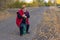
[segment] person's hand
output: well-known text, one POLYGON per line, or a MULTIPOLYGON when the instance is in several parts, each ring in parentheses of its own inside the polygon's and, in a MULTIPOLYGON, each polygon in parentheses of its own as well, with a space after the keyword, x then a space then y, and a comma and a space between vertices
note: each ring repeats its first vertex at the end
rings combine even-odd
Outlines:
POLYGON ((22 17, 25 17, 25 14, 23 14, 22 17))
POLYGON ((27 18, 27 16, 24 17, 27 18))
POLYGON ((26 17, 24 13, 23 16, 25 18, 27 18, 27 15, 26 17))

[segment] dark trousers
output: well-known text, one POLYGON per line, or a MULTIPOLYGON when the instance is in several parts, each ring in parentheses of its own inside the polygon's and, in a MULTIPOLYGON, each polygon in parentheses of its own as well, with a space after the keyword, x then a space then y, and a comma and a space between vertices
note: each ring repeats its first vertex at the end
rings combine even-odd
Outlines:
POLYGON ((23 27, 20 27, 19 30, 20 31, 20 35, 23 35, 23 27))
MULTIPOLYGON (((23 35, 23 27, 20 26, 19 31, 20 31, 20 35, 23 35)), ((27 23, 26 30, 26 34, 29 30, 29 25, 27 23)))
POLYGON ((26 28, 26 32, 30 31, 29 30, 29 24, 27 24, 26 28))

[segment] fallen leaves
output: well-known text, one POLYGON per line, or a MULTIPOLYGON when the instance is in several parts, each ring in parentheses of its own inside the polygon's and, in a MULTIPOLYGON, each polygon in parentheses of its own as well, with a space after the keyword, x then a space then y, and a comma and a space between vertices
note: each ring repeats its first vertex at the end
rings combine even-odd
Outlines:
POLYGON ((49 9, 51 10, 47 10, 44 14, 43 19, 40 24, 40 26, 38 26, 37 30, 36 34, 37 33, 35 38, 38 40, 60 40, 60 22, 59 24, 60 20, 60 14, 55 12, 57 11, 55 10, 49 9))

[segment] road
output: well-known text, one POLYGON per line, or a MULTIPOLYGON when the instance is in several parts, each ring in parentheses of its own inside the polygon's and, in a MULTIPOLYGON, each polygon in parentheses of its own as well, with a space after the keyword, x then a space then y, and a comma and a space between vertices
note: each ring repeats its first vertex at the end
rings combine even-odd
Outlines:
POLYGON ((30 30, 29 28, 30 34, 27 34, 21 37, 20 35, 19 37, 19 30, 15 23, 16 15, 15 16, 16 10, 12 9, 7 10, 11 13, 14 13, 14 16, 11 17, 6 20, 0 22, 0 40, 32 40, 32 39, 34 36, 36 31, 37 25, 38 24, 41 22, 43 15, 44 11, 48 8, 44 7, 37 8, 39 7, 35 8, 29 8, 30 14, 31 15, 30 20, 30 30))

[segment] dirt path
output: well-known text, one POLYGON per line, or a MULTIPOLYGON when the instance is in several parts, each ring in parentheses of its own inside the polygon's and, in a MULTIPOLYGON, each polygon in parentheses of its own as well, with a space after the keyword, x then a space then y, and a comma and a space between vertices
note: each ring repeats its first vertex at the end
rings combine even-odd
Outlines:
MULTIPOLYGON (((18 27, 16 26, 16 24, 15 24, 15 19, 16 19, 16 11, 17 11, 17 9, 7 9, 8 12, 13 15, 6 20, 3 21, 0 21, 0 40, 31 40, 36 37, 36 36, 37 40, 48 40, 49 39, 54 40, 50 38, 53 38, 54 37, 54 38, 58 36, 57 36, 54 34, 55 33, 55 29, 54 28, 56 27, 58 29, 56 26, 54 26, 55 23, 57 24, 56 22, 57 22, 57 18, 58 18, 58 24, 60 21, 59 21, 60 20, 60 16, 59 16, 60 14, 59 13, 56 15, 55 13, 52 14, 52 13, 48 13, 49 7, 41 7, 39 8, 37 7, 37 8, 29 8, 30 14, 32 16, 30 17, 30 30, 29 31, 30 31, 30 34, 27 34, 21 37, 19 36, 19 30, 18 27), (47 13, 44 13, 45 11, 47 11, 47 13), (38 26, 37 26, 38 23, 38 26), (52 29, 52 30, 49 29, 52 29), (56 17, 58 17, 56 18, 56 17), (39 29, 37 30, 37 29, 39 29), (53 31, 52 31, 53 30, 53 31), (37 33, 36 32, 37 32, 37 33), (51 33, 50 33, 51 32, 51 33)), ((5 16, 4 16, 5 17, 5 16)), ((60 27, 59 27, 60 28, 60 27)))
POLYGON ((45 10, 45 7, 41 7, 39 8, 29 8, 31 17, 30 18, 30 31, 29 29, 30 33, 28 36, 28 34, 23 36, 24 37, 20 37, 19 34, 19 30, 16 25, 15 22, 16 15, 15 14, 17 10, 13 9, 8 9, 9 14, 10 13, 13 13, 15 15, 11 17, 4 21, 1 21, 0 24, 0 40, 32 40, 32 39, 34 36, 36 31, 37 25, 38 24, 39 24, 42 19, 44 10, 45 10))

